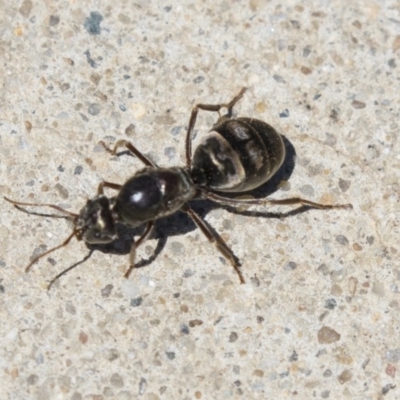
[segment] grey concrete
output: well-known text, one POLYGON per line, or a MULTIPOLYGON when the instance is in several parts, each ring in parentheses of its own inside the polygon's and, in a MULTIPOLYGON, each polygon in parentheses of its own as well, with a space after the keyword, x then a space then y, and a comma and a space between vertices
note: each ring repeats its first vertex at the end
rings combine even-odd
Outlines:
MULTIPOLYGON (((212 399, 235 398, 258 399, 395 399, 400 397, 399 246, 399 85, 400 11, 398 1, 363 2, 327 1, 138 1, 125 5, 115 1, 32 2, 11 0, 0 4, 1 109, 0 114, 0 194, 20 201, 52 203, 77 212, 94 193, 100 180, 122 183, 142 165, 132 157, 110 157, 97 143, 127 138, 162 166, 183 165, 185 131, 192 106, 197 102, 228 102, 244 85, 249 89, 235 109, 236 114, 266 120, 285 136, 298 155, 288 160, 285 173, 268 189, 273 199, 300 196, 322 203, 353 203, 353 210, 312 210, 278 219, 236 215, 218 207, 205 209, 205 218, 227 242, 242 261, 247 284, 241 286, 230 264, 181 216, 160 223, 155 236, 138 251, 138 258, 151 258, 158 244, 162 249, 152 264, 134 271, 129 281, 123 278, 129 256, 96 251, 87 262, 60 279, 48 293, 45 288, 53 276, 86 256, 88 248, 77 241, 41 260, 28 274, 23 271, 32 256, 60 243, 72 230, 66 221, 23 214, 1 199, 0 268, 0 355, 1 399, 212 399)), ((217 115, 200 112, 196 138, 211 127, 217 115)), ((251 208, 251 212, 287 212, 289 207, 251 208)))

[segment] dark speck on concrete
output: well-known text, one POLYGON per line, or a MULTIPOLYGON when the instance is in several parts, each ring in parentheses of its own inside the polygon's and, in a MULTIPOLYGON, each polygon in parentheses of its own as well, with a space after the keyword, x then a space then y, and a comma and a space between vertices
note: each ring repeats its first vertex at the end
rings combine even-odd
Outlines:
POLYGON ((388 62, 388 66, 392 68, 396 68, 397 64, 396 66, 396 62, 394 58, 390 59, 388 62))
POLYGON ((199 76, 193 80, 193 83, 198 84, 204 81, 206 79, 202 76, 199 76))
POLYGON ((98 35, 101 33, 101 29, 100 25, 101 21, 102 23, 103 17, 100 13, 95 11, 90 13, 90 17, 86 18, 84 25, 85 28, 90 35, 98 35))
POLYGON ((169 161, 170 161, 175 158, 176 154, 176 151, 174 147, 166 147, 164 150, 164 154, 168 157, 169 161))
POLYGON ((59 183, 57 183, 54 187, 58 192, 61 198, 63 199, 67 199, 69 197, 69 193, 67 189, 62 185, 59 183))
POLYGON ((289 111, 290 110, 286 109, 280 113, 279 116, 281 118, 285 118, 289 117, 289 111))
POLYGON ((321 392, 321 398, 325 399, 329 398, 330 394, 330 391, 329 390, 325 390, 321 392))
POLYGON ((98 115, 100 113, 101 109, 100 105, 96 103, 93 103, 89 105, 88 109, 88 113, 93 116, 98 115))
POLYGON ((389 384, 385 385, 382 389, 382 394, 385 395, 391 390, 395 388, 397 386, 392 384, 389 384))
POLYGON ((229 342, 234 343, 232 342, 236 342, 238 338, 238 334, 235 332, 231 332, 229 336, 229 342))
POLYGON ((56 169, 60 172, 64 172, 65 168, 61 165, 58 165, 60 166, 56 169))
POLYGON ((304 58, 308 57, 308 56, 311 52, 311 47, 312 46, 308 45, 304 47, 303 50, 303 56, 304 58))
POLYGON ((76 166, 74 171, 74 175, 80 175, 83 171, 83 167, 79 165, 77 166, 76 166))
POLYGON ((57 261, 53 258, 50 257, 46 260, 53 266, 55 266, 57 263, 57 261))
POLYGON ((35 374, 31 374, 27 379, 28 386, 29 385, 34 385, 39 381, 39 377, 35 374))
POLYGON ((339 188, 343 191, 341 192, 345 192, 349 189, 351 182, 349 180, 339 179, 339 188))
POLYGON ((105 286, 101 291, 102 298, 103 297, 109 297, 113 288, 113 285, 109 284, 105 286))
POLYGON ((125 130, 125 134, 128 136, 133 136, 135 132, 135 126, 131 123, 125 130))
POLYGON ((336 241, 343 245, 348 245, 349 243, 349 241, 345 236, 341 235, 337 235, 336 237, 336 241))
POLYGON ((274 75, 273 76, 274 80, 280 83, 286 83, 286 82, 282 76, 276 74, 274 75))
POLYGON ((189 334, 190 331, 188 326, 185 324, 181 324, 180 328, 180 332, 183 334, 187 334, 185 335, 189 334))
POLYGON ((188 269, 184 271, 183 276, 184 278, 188 278, 194 275, 195 273, 195 272, 189 269, 188 269))
POLYGON ((81 118, 86 122, 88 122, 88 120, 87 116, 81 113, 80 114, 81 118))
POLYGON ((174 136, 178 135, 182 129, 182 127, 180 126, 176 126, 177 127, 173 127, 171 130, 171 134, 174 136))
POLYGON ((298 355, 296 351, 293 351, 293 352, 289 358, 289 361, 292 362, 298 361, 298 355))
POLYGON ((297 268, 297 263, 293 262, 294 261, 289 261, 291 262, 288 262, 284 268, 286 270, 293 270, 297 268))
POLYGON ((396 349, 391 349, 386 351, 385 358, 390 362, 399 362, 400 360, 400 348, 394 348, 396 349))
POLYGON ((137 307, 141 305, 143 301, 143 298, 142 297, 138 297, 138 298, 131 299, 130 305, 133 307, 137 307))
POLYGON ((51 15, 49 20, 49 24, 50 26, 54 26, 58 25, 60 21, 60 17, 56 15, 51 15))
POLYGON ((337 110, 333 109, 332 109, 330 113, 330 116, 329 116, 333 122, 338 122, 339 118, 337 110))
POLYGON ((337 305, 337 303, 335 299, 330 299, 326 300, 325 304, 325 308, 330 309, 328 310, 333 310, 337 305))
POLYGON ((98 66, 98 64, 92 59, 90 55, 90 51, 88 49, 87 51, 83 53, 86 55, 87 60, 89 64, 92 68, 97 68, 98 66))

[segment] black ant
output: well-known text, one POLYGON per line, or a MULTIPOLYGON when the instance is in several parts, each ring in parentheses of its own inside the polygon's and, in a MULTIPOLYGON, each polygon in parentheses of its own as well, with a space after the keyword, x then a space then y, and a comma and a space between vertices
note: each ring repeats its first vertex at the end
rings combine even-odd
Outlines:
MULTIPOLYGON (((88 201, 77 215, 52 204, 34 204, 19 202, 4 198, 20 210, 35 215, 19 206, 34 206, 49 207, 67 215, 49 215, 70 220, 73 224, 73 231, 63 242, 34 258, 26 268, 26 272, 40 259, 52 252, 67 245, 75 237, 89 244, 99 244, 110 243, 117 239, 116 223, 120 223, 132 227, 145 225, 144 233, 132 245, 130 253, 130 264, 124 276, 128 278, 135 266, 135 250, 150 236, 156 220, 170 215, 178 211, 184 211, 203 233, 231 263, 237 274, 241 283, 245 283, 240 267, 239 261, 221 237, 214 233, 202 218, 189 205, 190 200, 207 199, 222 204, 234 206, 266 205, 300 205, 320 209, 351 208, 351 204, 341 205, 324 205, 297 197, 279 200, 261 199, 235 199, 222 195, 226 193, 243 193, 259 187, 270 179, 282 165, 286 152, 282 136, 270 125, 262 121, 250 118, 232 118, 232 108, 245 93, 245 87, 229 103, 215 105, 197 104, 192 111, 186 136, 186 167, 161 168, 141 152, 131 143, 125 140, 118 140, 111 151, 103 142, 99 143, 114 156, 120 148, 125 148, 144 164, 144 168, 137 172, 122 185, 104 181, 99 184, 96 196, 88 201), (199 110, 218 112, 223 108, 227 108, 228 113, 220 117, 209 133, 204 136, 192 155, 192 138, 197 115, 199 110), (107 197, 104 193, 105 187, 119 192, 115 197, 107 197)), ((82 262, 80 262, 59 273, 50 283, 48 289, 61 276, 82 262)))

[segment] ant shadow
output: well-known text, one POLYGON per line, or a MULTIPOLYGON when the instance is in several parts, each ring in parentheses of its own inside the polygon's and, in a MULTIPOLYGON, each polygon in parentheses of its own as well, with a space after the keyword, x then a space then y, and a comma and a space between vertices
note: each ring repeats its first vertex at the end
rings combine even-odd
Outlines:
MULTIPOLYGON (((139 268, 144 267, 152 263, 163 250, 169 237, 176 236, 181 236, 198 228, 189 216, 183 212, 179 211, 172 215, 155 221, 155 225, 152 233, 149 239, 157 239, 157 244, 152 254, 149 258, 139 260, 134 267, 139 268)), ((275 218, 280 219, 296 215, 305 212, 311 208, 307 206, 301 206, 288 212, 282 213, 276 213, 256 211, 240 211, 234 207, 227 205, 223 205, 207 200, 195 200, 190 202, 190 206, 203 220, 210 211, 218 208, 222 208, 232 213, 251 217, 264 218, 268 219, 275 218)), ((245 193, 257 198, 265 198, 278 190, 280 182, 288 180, 294 171, 296 151, 290 141, 282 135, 283 140, 286 148, 286 155, 283 164, 277 172, 271 179, 261 186, 251 191, 245 193)), ((98 245, 94 245, 86 244, 91 253, 96 250, 105 253, 120 255, 125 255, 129 254, 135 236, 140 235, 143 231, 144 227, 132 228, 120 224, 117 225, 118 239, 111 243, 98 245)), ((206 222, 210 229, 217 236, 219 236, 217 232, 206 222)), ((231 196, 233 198, 239 194, 236 193, 231 196)), ((224 196, 231 197, 225 193, 223 193, 224 196)))

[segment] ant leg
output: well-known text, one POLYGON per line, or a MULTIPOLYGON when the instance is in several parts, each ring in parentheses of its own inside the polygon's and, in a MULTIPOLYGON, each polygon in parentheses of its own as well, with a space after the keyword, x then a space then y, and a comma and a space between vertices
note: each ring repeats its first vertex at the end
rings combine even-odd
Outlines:
MULTIPOLYGON (((227 117, 230 118, 232 113, 232 109, 234 105, 238 102, 243 95, 247 88, 243 87, 237 96, 227 104, 219 104, 215 105, 205 104, 197 104, 192 110, 189 122, 186 138, 186 163, 189 171, 191 167, 192 147, 192 142, 193 132, 197 117, 198 112, 200 109, 206 111, 219 112, 221 108, 227 108, 228 112, 227 117)), ((221 115, 219 120, 222 118, 221 115)))
POLYGON ((97 194, 98 196, 104 194, 104 189, 105 187, 108 188, 115 190, 121 190, 119 189, 123 186, 122 185, 113 183, 111 182, 103 181, 98 185, 97 194))
POLYGON ((235 270, 239 278, 241 284, 245 283, 244 277, 239 269, 241 265, 239 261, 232 251, 227 245, 224 241, 217 233, 212 231, 205 221, 197 214, 193 210, 186 206, 182 210, 188 214, 196 225, 200 229, 210 242, 215 244, 216 247, 225 258, 228 259, 235 270))
POLYGON ((98 143, 108 152, 113 155, 117 155, 117 150, 122 147, 125 148, 131 153, 135 156, 147 166, 150 167, 157 168, 157 165, 142 153, 131 143, 123 139, 117 141, 114 146, 111 150, 102 140, 98 143))
POLYGON ((292 198, 275 200, 261 199, 233 199, 221 196, 210 192, 206 192, 206 198, 214 201, 220 203, 234 206, 259 205, 264 205, 268 204, 275 205, 295 205, 299 204, 302 206, 306 206, 319 209, 351 209, 353 208, 351 204, 342 204, 326 205, 310 201, 311 200, 304 199, 297 197, 292 198))
POLYGON ((133 243, 130 252, 129 258, 130 262, 130 265, 127 271, 125 272, 124 277, 127 278, 129 277, 132 271, 135 267, 135 260, 136 250, 150 235, 154 227, 154 221, 149 221, 151 222, 148 222, 145 229, 143 233, 137 241, 133 243))

